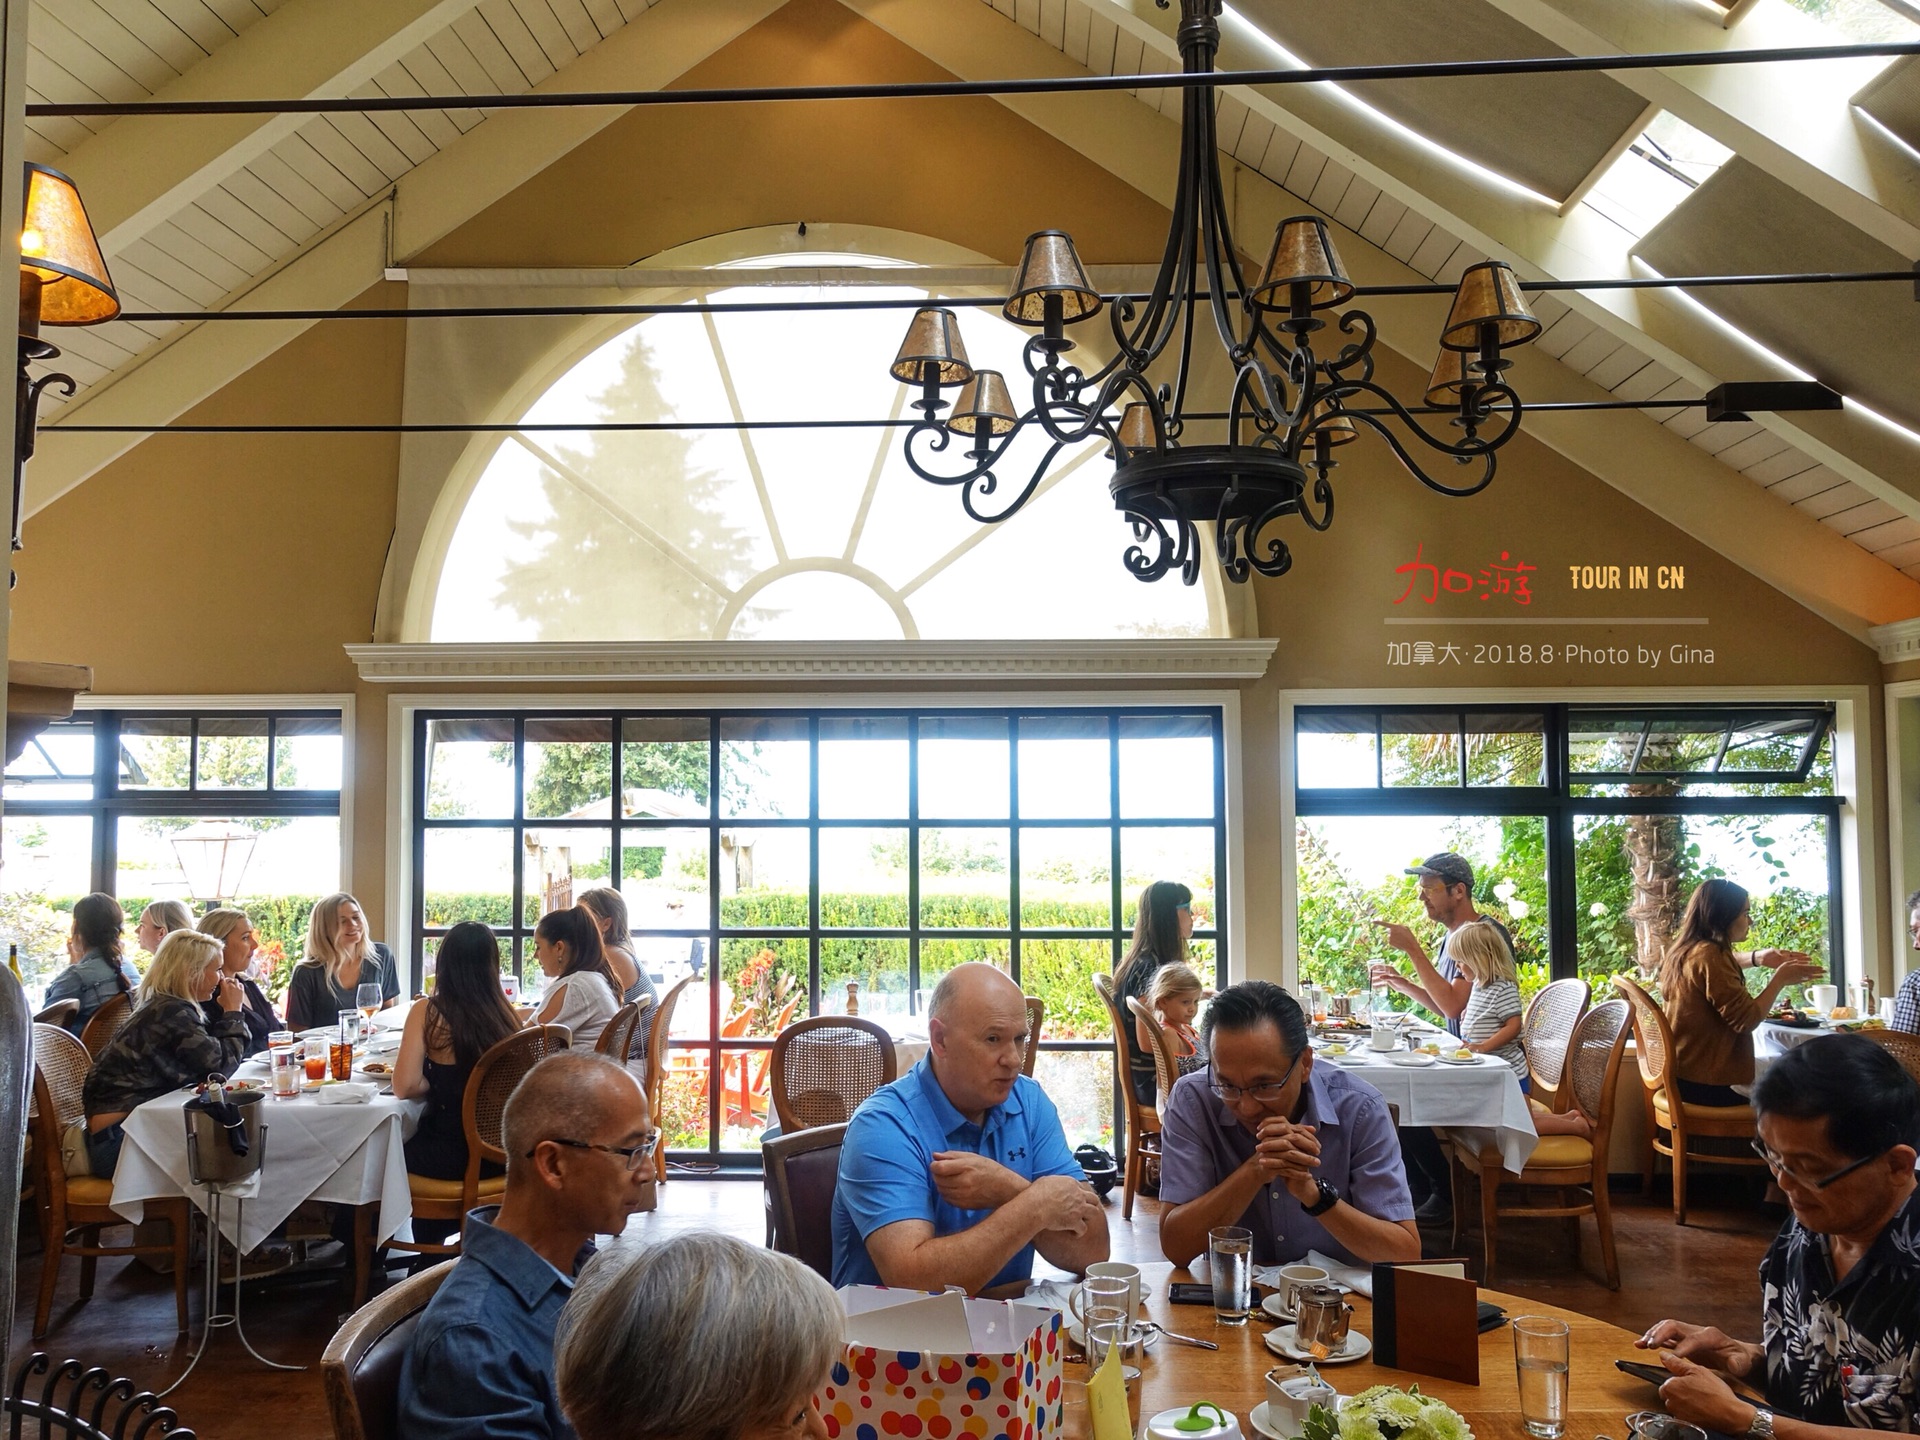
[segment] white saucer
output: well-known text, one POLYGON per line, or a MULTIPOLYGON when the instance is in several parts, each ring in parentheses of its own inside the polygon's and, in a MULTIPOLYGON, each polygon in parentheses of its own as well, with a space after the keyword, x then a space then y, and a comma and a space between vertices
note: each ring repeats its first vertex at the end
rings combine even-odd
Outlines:
MULTIPOLYGON (((1273 1423, 1270 1402, 1262 1400, 1249 1414, 1249 1418, 1256 1433, 1265 1440, 1300 1440, 1298 1435, 1279 1428, 1273 1423)), ((1335 1403, 1336 1411, 1343 1405, 1346 1397, 1337 1395, 1335 1403)))
MULTIPOLYGON (((1086 1338, 1082 1327, 1070 1311, 1062 1311, 1062 1328, 1076 1346, 1083 1351, 1087 1349, 1086 1338)), ((1161 1332, 1155 1329, 1146 1331, 1142 1337, 1142 1350, 1151 1350, 1157 1345, 1161 1337, 1161 1332)))
MULTIPOLYGON (((1261 1308, 1264 1313, 1282 1322, 1292 1322, 1296 1317, 1294 1310, 1283 1305, 1282 1293, 1276 1290, 1265 1297, 1261 1303, 1261 1308)), ((1351 1293, 1350 1288, 1334 1281, 1328 1280, 1319 1283, 1325 1287, 1335 1289, 1343 1295, 1351 1293)))
POLYGON ((1420 1068, 1434 1064, 1438 1057, 1421 1052, 1394 1052, 1389 1055, 1389 1063, 1408 1068, 1420 1068))
POLYGON ((1340 1053, 1332 1053, 1324 1050, 1316 1051, 1317 1058, 1338 1065, 1365 1064, 1365 1058, 1362 1052, 1356 1049, 1349 1049, 1340 1053))
POLYGON ((1437 1057, 1438 1063, 1458 1066, 1474 1066, 1485 1062, 1490 1057, 1476 1054, 1463 1059, 1443 1053, 1437 1057))
POLYGON ((1371 1340, 1356 1330, 1350 1330, 1346 1341, 1341 1350, 1331 1354, 1323 1360, 1317 1360, 1308 1352, 1296 1346, 1296 1330, 1294 1325, 1286 1324, 1262 1336, 1267 1348, 1287 1359, 1302 1363, 1310 1361, 1319 1365, 1329 1365, 1349 1363, 1360 1360, 1372 1352, 1371 1340))

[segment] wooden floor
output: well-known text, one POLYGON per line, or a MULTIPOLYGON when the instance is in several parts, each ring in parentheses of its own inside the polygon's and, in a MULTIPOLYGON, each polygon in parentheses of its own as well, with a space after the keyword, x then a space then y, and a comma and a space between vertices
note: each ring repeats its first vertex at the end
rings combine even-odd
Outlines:
MULTIPOLYGON (((1617 1293, 1600 1283, 1591 1222, 1583 1227, 1583 1268, 1577 1265, 1562 1221, 1510 1222, 1503 1227, 1495 1282, 1498 1288, 1639 1329, 1668 1314, 1718 1326, 1747 1339, 1759 1335, 1756 1265, 1783 1212, 1759 1205, 1751 1183, 1734 1179, 1721 1188, 1701 1178, 1687 1228, 1674 1226, 1662 1185, 1653 1202, 1625 1193, 1616 1201, 1616 1234, 1624 1283, 1617 1293)), ((15 1346, 7 1371, 34 1348, 100 1365, 158 1390, 174 1379, 190 1351, 174 1333, 171 1282, 126 1261, 102 1261, 94 1298, 78 1302, 78 1261, 68 1260, 61 1278, 50 1335, 37 1348, 27 1338, 42 1263, 29 1239, 16 1268, 15 1346)), ((170 1401, 204 1440, 326 1440, 330 1433, 317 1372, 275 1373, 253 1364, 230 1333, 217 1333, 200 1367, 170 1401)), ((312 1365, 342 1316, 347 1297, 336 1272, 298 1279, 288 1276, 247 1286, 243 1308, 248 1334, 260 1352, 274 1359, 312 1365)), ((659 1211, 635 1218, 629 1236, 662 1236, 697 1228, 717 1228, 758 1240, 763 1234, 762 1190, 757 1182, 675 1178, 662 1188, 659 1211)), ((1118 1192, 1107 1203, 1116 1259, 1159 1259, 1157 1202, 1141 1199, 1130 1224, 1120 1221, 1118 1192)), ((1429 1254, 1444 1254, 1445 1235, 1429 1235, 1429 1254)), ((197 1334, 200 1299, 192 1300, 197 1334)))

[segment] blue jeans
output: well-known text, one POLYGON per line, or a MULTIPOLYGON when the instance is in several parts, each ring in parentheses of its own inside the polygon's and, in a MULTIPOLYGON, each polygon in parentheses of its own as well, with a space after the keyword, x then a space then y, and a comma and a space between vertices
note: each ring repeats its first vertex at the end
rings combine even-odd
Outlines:
POLYGON ((123 1123, 117 1122, 96 1131, 89 1131, 86 1138, 86 1148, 93 1174, 100 1178, 110 1178, 114 1175, 124 1138, 123 1123))

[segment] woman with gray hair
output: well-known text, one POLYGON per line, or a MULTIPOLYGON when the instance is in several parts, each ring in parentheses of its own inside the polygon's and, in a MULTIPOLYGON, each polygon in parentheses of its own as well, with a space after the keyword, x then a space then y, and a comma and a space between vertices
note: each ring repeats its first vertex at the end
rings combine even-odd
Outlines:
POLYGON ((600 1254, 584 1271, 562 1317, 556 1353, 556 1378, 561 1406, 582 1440, 824 1440, 825 1431, 812 1400, 843 1353, 844 1313, 828 1282, 791 1257, 715 1232, 691 1232, 657 1244, 616 1246, 600 1254))

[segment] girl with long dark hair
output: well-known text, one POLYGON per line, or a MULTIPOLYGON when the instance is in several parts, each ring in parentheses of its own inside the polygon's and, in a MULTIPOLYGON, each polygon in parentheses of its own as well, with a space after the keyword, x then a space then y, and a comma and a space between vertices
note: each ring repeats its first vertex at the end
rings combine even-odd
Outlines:
POLYGON ((1136 1100, 1151 1107, 1156 1101, 1156 1084, 1151 1037, 1125 1004, 1128 996, 1146 1001, 1156 972, 1165 964, 1188 962, 1188 941, 1193 928, 1190 888, 1178 882, 1158 881, 1147 885, 1140 896, 1131 946, 1114 977, 1115 998, 1125 1025, 1129 1052, 1129 1078, 1136 1100))
POLYGON ((481 1054, 519 1029, 519 1019, 501 992, 499 944, 486 925, 465 921, 448 931, 437 953, 433 994, 409 1011, 395 1063, 393 1090, 399 1097, 428 1100, 415 1135, 405 1143, 408 1171, 434 1179, 455 1180, 463 1178, 469 1157, 463 1127, 463 1099, 468 1079, 481 1054))
POLYGON ((547 913, 538 923, 535 934, 535 953, 542 972, 552 981, 535 1018, 536 1023, 565 1025, 572 1032, 571 1045, 575 1050, 591 1050, 620 1006, 621 988, 606 959, 599 925, 593 913, 581 905, 547 913))
POLYGON ((49 1005, 64 998, 78 1000, 80 1008, 65 1027, 78 1036, 94 1012, 115 995, 131 994, 140 983, 140 976, 125 955, 123 931, 126 916, 114 897, 97 891, 78 900, 73 907, 71 932, 67 944, 71 964, 49 984, 42 1004, 49 1005))
POLYGON ((609 887, 596 887, 585 890, 577 898, 577 903, 593 915, 599 927, 606 959, 624 1003, 634 1003, 642 999, 657 1001, 658 995, 653 980, 639 960, 633 948, 629 912, 624 898, 619 891, 609 887))
POLYGON ((1756 1074, 1752 1034, 1785 987, 1821 976, 1821 964, 1801 952, 1764 948, 1742 957, 1733 947, 1747 938, 1751 928, 1749 893, 1731 880, 1714 878, 1703 881, 1689 900, 1678 934, 1667 950, 1659 974, 1661 997, 1674 1038, 1674 1065, 1682 1100, 1695 1105, 1732 1106, 1747 1104, 1746 1095, 1733 1087, 1751 1085, 1756 1074), (1748 965, 1773 969, 1772 978, 1758 996, 1749 993, 1743 972, 1748 965))

